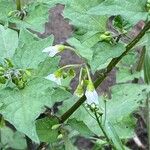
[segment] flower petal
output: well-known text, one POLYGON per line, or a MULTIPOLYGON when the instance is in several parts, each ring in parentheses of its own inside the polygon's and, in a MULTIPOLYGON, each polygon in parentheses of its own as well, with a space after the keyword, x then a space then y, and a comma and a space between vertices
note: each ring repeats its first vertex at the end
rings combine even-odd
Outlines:
POLYGON ((96 91, 97 90, 92 91, 86 90, 85 94, 87 99, 87 102, 90 106, 93 102, 94 103, 98 105, 99 104, 98 95, 96 91))
POLYGON ((54 74, 51 74, 46 77, 44 78, 50 80, 58 84, 59 85, 61 85, 61 78, 57 78, 54 74))
POLYGON ((59 51, 57 46, 50 46, 46 48, 45 48, 42 52, 48 53, 50 57, 54 57, 59 51))

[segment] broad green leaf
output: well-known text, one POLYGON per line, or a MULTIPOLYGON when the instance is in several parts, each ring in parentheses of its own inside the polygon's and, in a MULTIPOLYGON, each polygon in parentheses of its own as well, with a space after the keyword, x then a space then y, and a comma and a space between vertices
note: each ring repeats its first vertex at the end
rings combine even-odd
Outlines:
POLYGON ((31 3, 28 7, 28 11, 27 9, 28 13, 26 17, 25 17, 22 23, 23 25, 23 27, 29 28, 36 31, 40 32, 44 32, 45 22, 47 22, 48 21, 49 9, 48 5, 46 5, 42 3, 31 3))
POLYGON ((137 54, 133 52, 129 52, 126 56, 124 56, 120 62, 125 66, 133 66, 131 65, 135 64, 136 61, 138 61, 137 58, 137 54))
POLYGON ((16 5, 14 1, 10 0, 0 0, 0 11, 1 9, 0 14, 0 22, 3 22, 1 23, 6 22, 8 21, 8 15, 10 11, 16 10, 16 5))
POLYGON ((19 45, 14 55, 14 62, 18 68, 37 68, 38 64, 45 60, 46 56, 42 51, 43 49, 51 45, 52 45, 53 41, 53 37, 49 37, 45 39, 40 39, 35 35, 26 30, 22 30, 20 33, 19 40, 19 45))
POLYGON ((31 80, 23 90, 14 89, 6 88, 0 91, 0 101, 3 105, 3 106, 0 111, 4 118, 5 119, 15 126, 17 130, 25 134, 30 137, 33 141, 38 142, 39 140, 36 132, 35 123, 36 118, 45 110, 45 106, 52 107, 56 101, 61 101, 70 97, 70 93, 65 91, 60 93, 61 98, 52 96, 56 91, 57 93, 57 87, 54 91, 53 86, 54 86, 53 82, 40 78, 36 78, 32 80, 31 80))
MULTIPOLYGON (((131 119, 131 114, 138 109, 139 106, 141 106, 141 103, 144 103, 146 98, 146 86, 142 85, 132 84, 119 84, 121 85, 117 85, 112 88, 112 96, 111 100, 108 100, 106 104, 106 116, 105 115, 105 106, 101 96, 100 101, 100 109, 104 114, 102 120, 103 120, 102 124, 104 125, 105 116, 107 120, 111 122, 117 133, 121 139, 133 137, 134 133, 134 127, 135 121, 132 116, 132 118, 131 119)), ((98 135, 103 135, 98 125, 98 124, 94 118, 94 117, 95 116, 82 106, 80 106, 76 112, 75 111, 70 118, 74 118, 78 121, 83 121, 92 132, 98 135)), ((62 114, 69 108, 74 104, 72 103, 78 99, 74 97, 64 102, 62 107, 60 108, 59 113, 62 114)))
POLYGON ((69 123, 67 124, 73 128, 73 129, 78 131, 80 135, 85 136, 92 136, 93 134, 91 131, 86 125, 83 121, 79 121, 74 118, 73 119, 69 119, 67 123, 69 123))
POLYGON ((23 150, 26 149, 27 145, 26 143, 25 136, 17 131, 15 132, 11 129, 7 127, 2 127, 4 128, 0 128, 0 133, 2 146, 3 144, 5 147, 6 148, 10 148, 23 150))
POLYGON ((138 103, 142 103, 146 100, 145 99, 146 94, 145 96, 146 87, 145 85, 129 84, 118 84, 120 85, 115 85, 112 89, 112 97, 110 101, 107 101, 106 106, 107 104, 107 119, 112 121, 111 122, 111 123, 122 120, 123 118, 127 116, 135 110, 137 109, 140 104, 138 103), (114 108, 116 109, 111 109, 114 108))
POLYGON ((36 121, 36 128, 38 136, 41 142, 52 143, 52 142, 56 142, 57 140, 58 134, 59 136, 58 129, 52 130, 52 126, 58 124, 58 122, 59 124, 58 119, 54 118, 50 118, 46 117, 47 118, 39 119, 36 121))
POLYGON ((8 28, 3 27, 5 26, 0 25, 0 60, 6 58, 11 58, 15 52, 16 47, 17 49, 18 43, 18 33, 15 31, 8 28))
POLYGON ((150 52, 147 51, 145 55, 144 62, 144 77, 145 83, 150 84, 150 52))
POLYGON ((123 145, 115 129, 112 125, 111 123, 106 121, 105 127, 107 135, 110 137, 111 137, 111 139, 116 149, 121 150, 125 150, 123 145))
POLYGON ((92 8, 87 12, 91 15, 98 15, 96 16, 107 15, 111 16, 114 15, 120 15, 125 19, 133 24, 137 23, 140 20, 146 20, 148 15, 148 10, 147 13, 145 8, 147 0, 133 0, 135 1, 129 0, 124 0, 123 3, 119 0, 106 0, 100 4, 99 5, 92 8))
POLYGON ((9 16, 11 12, 15 11, 16 10, 16 6, 15 1, 9 0, 0 0, 0 11, 1 9, 0 16, 0 22, 8 24, 6 23, 8 22, 15 23, 17 28, 20 29, 23 27, 24 28, 29 28, 36 31, 40 32, 44 32, 44 25, 48 20, 48 16, 49 6, 41 2, 42 3, 37 2, 33 2, 29 3, 26 7, 27 14, 22 21, 19 17, 15 17, 15 13, 11 13, 13 14, 10 16, 9 16))
POLYGON ((144 61, 144 77, 145 83, 149 84, 150 82, 150 70, 149 72, 150 66, 150 32, 147 32, 140 43, 140 45, 145 46, 146 50, 144 61))
POLYGON ((58 3, 62 4, 66 4, 67 2, 67 0, 50 0, 52 1, 48 0, 36 0, 37 2, 41 2, 47 4, 51 7, 55 5, 56 4, 60 4, 58 3))
POLYGON ((94 50, 94 52, 92 60, 90 63, 92 71, 94 72, 99 69, 99 66, 101 66, 108 62, 109 61, 113 58, 120 56, 125 50, 125 46, 124 45, 120 43, 116 44, 110 44, 105 42, 101 42, 99 43, 93 48, 94 50))
POLYGON ((122 67, 124 66, 118 68, 120 69, 117 70, 116 77, 116 81, 117 83, 121 83, 133 80, 134 78, 138 78, 142 75, 141 74, 140 72, 133 72, 132 73, 131 68, 127 67, 122 67))
POLYGON ((48 57, 44 60, 46 61, 41 62, 38 67, 36 71, 35 70, 35 75, 46 77, 48 75, 55 72, 58 68, 59 60, 60 62, 60 57, 56 57, 52 58, 48 57))
POLYGON ((64 13, 64 17, 70 19, 71 23, 75 26, 78 27, 82 27, 86 29, 91 30, 102 32, 105 31, 106 27, 105 28, 106 22, 107 17, 103 16, 99 16, 101 17, 95 15, 91 15, 87 14, 87 11, 91 8, 98 5, 103 0, 94 0, 96 1, 88 0, 69 0, 65 7, 64 13))
POLYGON ((75 47, 75 54, 76 52, 79 56, 83 56, 81 57, 88 59, 86 60, 91 60, 92 58, 93 53, 91 49, 85 45, 82 45, 79 40, 78 40, 75 38, 71 38, 67 40, 67 44, 68 42, 71 46, 75 47))
POLYGON ((64 138, 65 150, 77 150, 77 148, 72 144, 71 140, 67 137, 64 138))

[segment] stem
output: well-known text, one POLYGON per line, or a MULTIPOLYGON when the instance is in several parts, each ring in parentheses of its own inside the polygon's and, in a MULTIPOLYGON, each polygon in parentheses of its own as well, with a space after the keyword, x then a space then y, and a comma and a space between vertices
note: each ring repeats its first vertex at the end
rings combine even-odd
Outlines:
POLYGON ((150 94, 149 92, 147 95, 146 104, 146 106, 147 110, 146 108, 147 114, 146 112, 147 116, 147 125, 148 139, 148 149, 150 149, 150 105, 149 107, 150 103, 149 105, 150 101, 149 103, 150 99, 149 101, 150 96, 149 98, 150 94))
POLYGON ((83 65, 81 64, 69 64, 71 65, 67 65, 60 68, 58 69, 61 70, 66 68, 75 67, 81 67, 83 65))
POLYGON ((79 80, 79 84, 83 84, 81 82, 82 78, 83 68, 80 69, 79 80))
POLYGON ((96 118, 96 120, 98 124, 104 135, 108 143, 114 148, 114 147, 111 141, 107 135, 107 134, 104 129, 100 121, 96 111, 94 111, 94 114, 96 118))
POLYGON ((21 11, 21 0, 16 0, 16 2, 17 10, 21 11))
MULTIPOLYGON (((111 62, 110 62, 106 68, 106 70, 103 74, 102 76, 98 77, 94 83, 95 88, 97 88, 107 76, 111 70, 115 67, 122 58, 127 55, 130 50, 137 44, 144 35, 146 32, 147 31, 150 29, 150 21, 149 21, 137 36, 126 46, 126 50, 118 57, 117 58, 113 58, 111 62)), ((62 123, 66 121, 79 107, 83 104, 86 99, 86 97, 84 94, 74 105, 63 114, 60 118, 60 122, 62 123)))
POLYGON ((77 51, 75 49, 69 46, 65 46, 65 48, 74 52, 77 51))
POLYGON ((92 81, 89 70, 87 66, 88 65, 85 65, 88 77, 89 81, 92 82, 92 81))

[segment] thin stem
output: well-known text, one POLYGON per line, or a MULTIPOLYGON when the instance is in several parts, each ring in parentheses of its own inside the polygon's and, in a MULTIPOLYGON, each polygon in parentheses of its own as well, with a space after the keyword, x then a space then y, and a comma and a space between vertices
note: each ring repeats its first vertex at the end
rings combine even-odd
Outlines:
POLYGON ((58 69, 61 70, 66 68, 75 67, 81 67, 83 65, 81 64, 69 64, 71 65, 67 65, 60 68, 58 69))
POLYGON ((65 48, 74 52, 75 50, 75 49, 69 46, 65 46, 65 48))
POLYGON ((92 81, 89 70, 90 69, 86 66, 88 65, 85 65, 88 77, 89 81, 92 81))
POLYGON ((106 100, 104 100, 104 106, 105 104, 104 110, 105 108, 104 113, 104 126, 106 121, 107 115, 107 111, 106 106, 107 108, 106 104, 106 100))
POLYGON ((79 80, 79 84, 83 84, 81 82, 82 78, 83 68, 80 69, 79 80))
MULTIPOLYGON (((102 76, 98 77, 96 81, 94 83, 95 88, 96 88, 100 85, 110 72, 120 61, 123 57, 127 55, 130 50, 137 44, 144 35, 146 32, 147 31, 150 29, 150 21, 149 21, 137 36, 126 46, 126 50, 118 57, 113 59, 112 60, 108 65, 106 68, 106 70, 103 74, 102 76)), ((61 122, 65 122, 79 107, 83 104, 86 99, 86 97, 84 94, 74 105, 61 116, 60 121, 61 122)))
POLYGON ((114 147, 112 143, 104 129, 100 121, 96 111, 94 111, 94 114, 96 118, 96 120, 99 126, 105 137, 108 143, 113 147, 114 147))
POLYGON ((17 10, 21 11, 21 0, 16 0, 16 4, 17 10))
POLYGON ((148 139, 148 147, 150 150, 150 105, 149 107, 150 103, 150 93, 148 93, 147 96, 146 102, 146 106, 147 110, 146 108, 147 114, 146 112, 147 116, 147 125, 148 139))

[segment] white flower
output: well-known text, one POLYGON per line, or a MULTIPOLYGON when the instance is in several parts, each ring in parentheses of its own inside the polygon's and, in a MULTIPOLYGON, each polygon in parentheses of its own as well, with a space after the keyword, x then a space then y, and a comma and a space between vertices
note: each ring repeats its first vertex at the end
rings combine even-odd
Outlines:
POLYGON ((51 57, 54 57, 56 54, 65 49, 65 46, 63 45, 57 45, 53 46, 50 46, 44 49, 42 52, 49 53, 47 54, 51 57))
POLYGON ((94 104, 92 103, 99 105, 98 95, 95 89, 92 91, 87 89, 85 93, 87 100, 87 104, 92 105, 90 104, 94 104))
POLYGON ((51 74, 46 77, 44 78, 50 80, 58 84, 59 85, 61 85, 61 78, 60 77, 56 77, 56 75, 55 74, 51 74))

